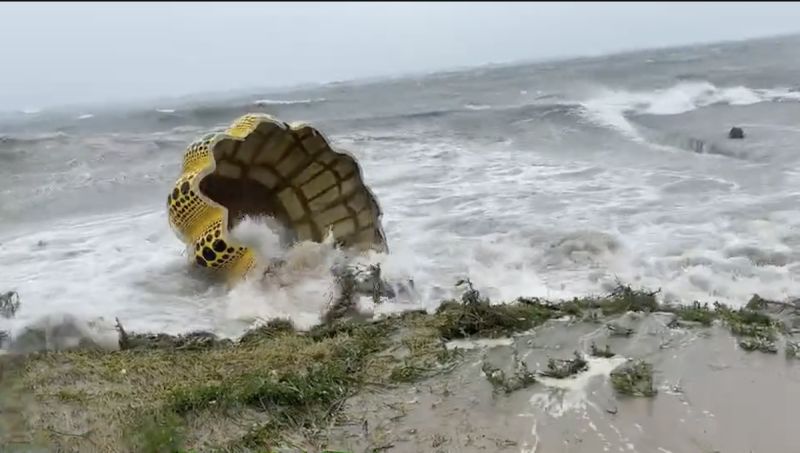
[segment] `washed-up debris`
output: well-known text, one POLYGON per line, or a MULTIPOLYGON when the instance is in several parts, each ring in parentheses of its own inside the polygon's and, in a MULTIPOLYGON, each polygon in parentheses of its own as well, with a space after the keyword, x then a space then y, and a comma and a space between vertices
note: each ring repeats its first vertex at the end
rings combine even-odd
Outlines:
POLYGON ((598 348, 594 341, 591 345, 590 354, 592 357, 609 358, 613 357, 617 354, 611 351, 610 346, 606 344, 604 349, 598 348))
POLYGON ((559 379, 563 379, 577 374, 588 369, 588 362, 583 358, 579 352, 575 351, 573 359, 549 359, 547 367, 547 370, 540 372, 542 376, 559 379))
POLYGON ((525 362, 519 359, 514 349, 512 358, 514 366, 514 372, 509 376, 502 370, 491 365, 485 358, 482 366, 482 370, 487 379, 493 387, 495 392, 502 392, 508 394, 528 387, 536 383, 535 374, 529 370, 525 362))
POLYGON ((264 339, 271 339, 279 335, 295 333, 295 327, 291 320, 287 319, 276 318, 269 321, 263 325, 251 329, 247 331, 239 338, 238 343, 241 344, 254 343, 264 339))
POLYGON ((745 351, 758 351, 768 353, 777 353, 776 341, 778 337, 779 329, 784 325, 762 310, 775 305, 775 304, 756 295, 748 302, 747 306, 736 311, 723 306, 717 306, 716 309, 733 335, 739 337, 738 345, 745 351))
POLYGON ((332 270, 336 279, 336 284, 339 291, 337 297, 331 301, 330 306, 325 315, 324 319, 326 323, 339 319, 358 316, 358 299, 363 296, 369 296, 375 305, 381 304, 385 298, 392 299, 397 295, 389 283, 382 278, 382 272, 379 264, 365 266, 349 265, 335 266, 332 270))
POLYGON ((653 291, 637 290, 627 285, 618 282, 617 286, 610 294, 607 301, 601 305, 603 314, 607 315, 623 313, 628 311, 641 312, 652 312, 658 310, 658 304, 656 296, 661 290, 653 291))
POLYGON ((0 296, 0 316, 7 319, 13 318, 20 307, 20 299, 19 294, 15 291, 8 291, 0 296))
POLYGON ((382 298, 392 298, 396 297, 395 292, 389 283, 383 278, 382 271, 380 264, 373 264, 365 265, 348 263, 335 266, 332 270, 334 274, 340 279, 349 281, 352 286, 351 290, 356 294, 360 295, 369 296, 376 304, 381 303, 382 298))
MULTIPOLYGON (((575 346, 588 362, 615 355, 609 344, 622 353, 644 357, 643 349, 657 349, 649 360, 659 357, 664 339, 695 338, 694 332, 671 332, 663 338, 651 332, 651 325, 660 328, 672 321, 665 313, 692 322, 714 321, 736 333, 739 341, 755 332, 787 340, 786 355, 799 355, 800 336, 787 338, 783 324, 794 308, 760 302, 742 310, 719 305, 651 306, 652 292, 619 288, 608 296, 574 299, 562 304, 543 299, 525 298, 494 304, 466 280, 461 283, 462 294, 446 302, 434 313, 423 310, 368 320, 340 319, 313 327, 308 332, 295 330, 288 320, 276 319, 250 330, 231 344, 202 331, 182 336, 139 334, 109 325, 109 338, 113 346, 144 351, 109 354, 33 354, 19 378, 21 383, 36 382, 35 396, 55 414, 78 395, 95 421, 113 420, 115 424, 96 423, 91 439, 57 438, 58 447, 65 451, 107 451, 128 441, 119 434, 132 433, 131 443, 136 451, 174 451, 213 447, 227 451, 296 451, 289 447, 307 436, 317 445, 329 442, 327 432, 316 428, 330 426, 353 415, 349 398, 356 395, 371 399, 387 390, 402 400, 400 406, 430 402, 425 396, 443 382, 455 387, 450 404, 478 405, 482 399, 477 390, 527 399, 536 389, 537 380, 572 389, 570 382, 552 380, 578 373, 578 380, 590 374, 569 352, 575 346), (539 340, 553 328, 558 329, 556 340, 565 360, 552 360, 544 374, 514 356, 510 362, 505 351, 486 346, 485 354, 503 362, 482 363, 483 377, 474 375, 473 360, 456 360, 455 351, 473 359, 474 350, 448 349, 443 340, 470 339, 475 345, 520 344, 550 350, 551 342, 539 340), (635 328, 644 343, 622 348, 633 338, 609 338, 605 323, 612 321, 635 328), (443 371, 458 370, 452 379, 428 380, 443 371), (102 386, 109 389, 108 397, 98 398, 93 390, 102 386), (602 335, 584 345, 583 339, 599 330, 602 335), (595 316, 599 325, 584 324, 589 315, 595 316), (482 388, 467 387, 476 376, 482 388), (502 343, 476 340, 502 337, 502 343), (218 430, 222 421, 235 429, 218 430), (577 329, 565 336, 560 329, 577 329), (130 405, 139 398, 145 403, 130 405), (530 331, 544 324, 542 331, 530 331), (486 378, 494 392, 482 381, 486 378), (561 320, 570 315, 570 323, 561 320)), ((632 360, 610 374, 611 390, 619 401, 630 395, 651 397, 656 394, 653 365, 632 360)), ((87 337, 79 331, 32 338, 37 350, 55 350, 51 339, 87 337)), ((601 415, 622 413, 623 420, 630 420, 619 402, 596 400, 601 415)), ((733 357, 725 356, 723 365, 709 364, 712 370, 722 369, 745 352, 737 347, 733 357)), ((723 335, 724 345, 731 339, 723 329, 709 329, 696 337, 723 335)), ((385 443, 376 441, 377 429, 369 431, 370 452, 385 443)), ((33 419, 40 430, 50 429, 52 420, 33 419)), ((668 384, 661 391, 673 394, 681 389, 668 384)), ((541 359, 543 352, 536 351, 527 363, 541 359)), ((602 365, 614 366, 620 362, 612 358, 602 365)), ((431 434, 415 425, 421 436, 431 434)), ((430 401, 431 409, 442 403, 430 401)), ((445 387, 443 399, 451 394, 445 387)))
POLYGON ((763 336, 761 337, 746 337, 739 341, 739 346, 746 351, 758 351, 768 353, 777 353, 778 351, 775 341, 763 336))
POLYGON ((208 349, 214 347, 231 345, 233 341, 226 339, 220 339, 212 333, 208 332, 192 332, 182 335, 171 335, 162 333, 156 334, 145 333, 143 334, 131 334, 127 333, 118 319, 116 321, 116 328, 119 335, 119 344, 120 350, 174 349, 189 350, 208 349))
POLYGON ((710 308, 708 303, 701 304, 700 302, 696 301, 687 306, 679 306, 672 309, 677 316, 673 323, 670 324, 670 327, 691 327, 710 326, 715 318, 715 312, 710 308))
POLYGON ((23 354, 46 351, 95 350, 113 350, 117 349, 114 332, 110 325, 106 325, 100 320, 85 320, 70 314, 60 313, 52 313, 42 317, 27 325, 9 341, 8 348, 9 352, 16 354, 23 354))
POLYGON ((785 349, 785 353, 787 357, 792 358, 800 358, 800 342, 796 341, 788 340, 787 338, 785 349))
POLYGON ((611 336, 622 337, 627 337, 631 336, 634 332, 632 328, 624 326, 620 324, 615 322, 610 322, 606 326, 611 336))
POLYGON ((624 395, 650 397, 655 396, 657 392, 653 380, 653 368, 650 363, 640 360, 630 360, 616 368, 610 373, 612 385, 617 392, 624 395))
POLYGON ((368 294, 376 305, 381 303, 381 297, 394 298, 395 294, 391 287, 382 277, 382 272, 380 264, 376 264, 363 267, 357 267, 353 270, 356 283, 357 291, 362 294, 368 294))
POLYGON ((476 336, 487 338, 495 338, 509 335, 515 332, 521 332, 541 324, 547 320, 561 315, 558 306, 533 299, 520 299, 510 304, 492 304, 489 299, 482 296, 469 279, 458 281, 457 286, 464 289, 460 300, 446 300, 437 309, 434 323, 441 337, 446 339, 465 338, 476 336))

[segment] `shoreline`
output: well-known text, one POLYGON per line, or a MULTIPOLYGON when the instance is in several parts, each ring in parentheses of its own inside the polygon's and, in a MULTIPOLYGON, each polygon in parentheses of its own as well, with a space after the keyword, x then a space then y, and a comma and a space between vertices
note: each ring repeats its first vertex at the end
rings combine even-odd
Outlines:
POLYGON ((783 451, 797 439, 774 425, 772 437, 740 438, 748 430, 718 427, 684 437, 669 430, 691 430, 725 417, 729 427, 765 424, 773 415, 699 408, 691 399, 702 399, 707 407, 726 405, 735 386, 758 387, 757 377, 770 387, 761 392, 745 392, 737 399, 752 405, 772 399, 788 408, 797 396, 787 386, 793 378, 800 310, 792 304, 767 301, 755 296, 746 307, 735 310, 722 305, 663 306, 656 302, 656 293, 621 285, 604 297, 559 302, 525 298, 495 306, 465 282, 461 299, 444 302, 436 313, 408 312, 370 321, 348 319, 345 311, 306 332, 296 332, 289 321, 274 320, 232 342, 200 332, 177 336, 128 332, 119 324, 119 351, 104 351, 85 343, 77 350, 5 355, 0 360, 0 440, 14 451, 135 451, 150 452, 173 451, 443 451, 617 451, 687 451, 692 447, 678 439, 699 438, 720 451, 733 440, 756 442, 767 451, 783 451), (639 375, 620 367, 647 363, 639 375), (714 383, 729 381, 724 389, 714 383))

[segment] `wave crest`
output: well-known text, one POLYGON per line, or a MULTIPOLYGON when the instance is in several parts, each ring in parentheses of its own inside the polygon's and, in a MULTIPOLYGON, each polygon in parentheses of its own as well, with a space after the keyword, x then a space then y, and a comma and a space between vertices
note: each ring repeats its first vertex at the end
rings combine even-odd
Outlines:
POLYGON ((582 115, 591 122, 612 128, 637 141, 645 141, 640 132, 639 128, 628 119, 629 115, 641 114, 658 115, 675 115, 689 112, 701 108, 717 104, 738 105, 750 105, 762 102, 800 101, 800 94, 789 88, 763 89, 755 89, 742 86, 718 87, 707 81, 686 81, 667 88, 650 91, 634 91, 602 89, 594 96, 581 102, 583 108, 582 115))
POLYGON ((292 99, 284 100, 262 99, 254 101, 253 104, 258 106, 281 105, 289 105, 312 104, 325 102, 328 100, 325 98, 310 98, 308 99, 292 99))

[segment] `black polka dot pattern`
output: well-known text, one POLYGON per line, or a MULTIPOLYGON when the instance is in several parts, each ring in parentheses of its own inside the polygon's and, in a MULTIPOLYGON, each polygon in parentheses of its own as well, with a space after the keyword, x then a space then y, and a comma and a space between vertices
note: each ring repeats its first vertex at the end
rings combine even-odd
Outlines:
POLYGON ((224 240, 219 239, 215 241, 214 240, 213 247, 214 251, 221 253, 225 251, 227 247, 227 245, 224 240))
POLYGON ((187 170, 203 166, 203 163, 210 159, 210 146, 214 133, 208 134, 199 140, 192 143, 188 148, 184 156, 184 160, 183 164, 184 170, 187 170))
POLYGON ((226 268, 231 265, 234 261, 243 256, 247 251, 245 247, 233 247, 224 240, 219 238, 222 236, 222 221, 215 222, 202 234, 194 245, 196 263, 201 266, 215 268, 226 268))
POLYGON ((206 214, 208 209, 203 201, 195 191, 191 189, 191 182, 197 176, 194 174, 188 174, 178 180, 168 198, 168 207, 170 220, 177 229, 184 230, 187 225, 191 225, 196 219, 200 218, 206 214))
POLYGON ((188 250, 194 254, 194 262, 201 267, 218 269, 224 271, 235 269, 246 273, 254 264, 254 260, 245 247, 238 247, 228 242, 227 231, 223 225, 225 221, 221 209, 208 202, 197 189, 200 177, 215 163, 212 149, 220 135, 219 131, 206 134, 188 146, 183 154, 183 166, 181 174, 167 195, 167 206, 169 223, 183 241, 188 236, 192 237, 188 250), (207 225, 198 232, 197 225, 207 225))

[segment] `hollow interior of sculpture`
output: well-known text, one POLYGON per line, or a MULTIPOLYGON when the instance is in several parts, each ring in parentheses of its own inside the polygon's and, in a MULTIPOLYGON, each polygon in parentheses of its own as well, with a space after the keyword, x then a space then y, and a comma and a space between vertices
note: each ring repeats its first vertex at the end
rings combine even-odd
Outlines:
POLYGON ((284 232, 293 235, 283 240, 295 240, 296 236, 285 208, 280 201, 275 190, 266 186, 261 182, 249 176, 249 172, 246 164, 235 160, 226 155, 223 151, 235 149, 237 144, 232 140, 226 139, 218 143, 217 149, 223 150, 218 159, 215 171, 203 178, 200 182, 200 188, 201 192, 215 202, 225 207, 228 212, 228 230, 231 230, 246 217, 271 217, 280 223, 284 228, 284 232), (233 166, 238 170, 232 170, 233 166))
POLYGON ((255 181, 245 178, 231 178, 214 172, 203 179, 200 184, 200 190, 211 199, 227 208, 228 212, 228 230, 232 229, 244 218, 248 216, 252 217, 267 216, 274 218, 279 221, 285 226, 290 226, 285 211, 273 191, 255 181))

